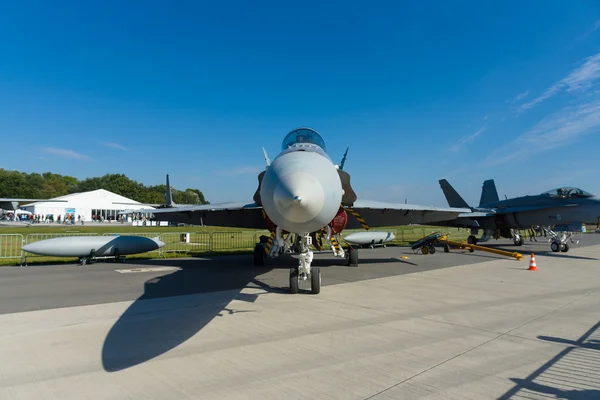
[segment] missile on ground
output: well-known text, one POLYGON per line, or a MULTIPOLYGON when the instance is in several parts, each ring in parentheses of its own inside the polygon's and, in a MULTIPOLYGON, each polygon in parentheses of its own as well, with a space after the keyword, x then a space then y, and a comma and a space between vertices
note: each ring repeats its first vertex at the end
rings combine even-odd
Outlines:
POLYGON ((158 237, 154 238, 150 238, 139 236, 66 236, 33 242, 22 247, 23 251, 39 255, 61 257, 76 257, 81 258, 84 264, 88 258, 103 257, 118 257, 126 255, 142 253, 155 250, 166 245, 158 237))
POLYGON ((393 241, 395 238, 395 234, 391 232, 357 232, 348 235, 344 237, 344 241, 350 245, 363 246, 383 246, 385 243, 393 241))

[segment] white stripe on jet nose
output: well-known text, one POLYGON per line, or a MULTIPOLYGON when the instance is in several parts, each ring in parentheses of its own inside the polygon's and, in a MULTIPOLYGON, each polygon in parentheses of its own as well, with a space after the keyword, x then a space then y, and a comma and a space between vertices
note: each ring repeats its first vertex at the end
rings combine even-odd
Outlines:
POLYGON ((317 178, 304 172, 291 172, 283 177, 278 184, 273 194, 274 203, 281 216, 290 221, 296 223, 301 223, 309 221, 315 218, 321 211, 324 205, 324 190, 317 178))

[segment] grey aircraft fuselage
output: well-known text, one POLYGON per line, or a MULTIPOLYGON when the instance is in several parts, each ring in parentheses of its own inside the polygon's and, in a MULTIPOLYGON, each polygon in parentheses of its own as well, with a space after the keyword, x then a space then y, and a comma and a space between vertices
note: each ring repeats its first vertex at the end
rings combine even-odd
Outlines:
POLYGON ((261 181, 260 196, 265 212, 276 225, 289 232, 308 233, 314 232, 325 226, 335 217, 342 201, 343 191, 338 171, 331 159, 320 146, 310 143, 296 143, 281 152, 272 162, 261 181))
MULTIPOLYGON (((477 207, 471 207, 472 215, 462 214, 454 221, 449 221, 447 225, 451 225, 479 229, 499 231, 501 237, 514 238, 511 229, 528 229, 535 225, 552 227, 555 231, 580 231, 582 224, 588 224, 597 223, 600 213, 600 199, 578 188, 565 187, 545 192, 538 195, 530 195, 488 202, 481 204, 477 207)), ((449 203, 456 206, 464 201, 444 179, 440 183, 449 203)), ((497 193, 492 179, 484 183, 484 191, 490 182, 494 192, 493 196, 497 198, 497 193)))
MULTIPOLYGON (((344 229, 369 228, 444 221, 456 218, 459 214, 469 212, 470 208, 449 208, 410 204, 360 200, 350 185, 350 176, 343 168, 347 153, 343 157, 341 166, 335 165, 329 156, 323 137, 313 129, 305 127, 292 130, 284 138, 280 152, 271 163, 265 150, 266 169, 258 174, 258 187, 253 197, 253 202, 239 202, 180 206, 167 202, 164 208, 127 210, 122 213, 153 213, 155 220, 201 225, 263 229, 268 228, 271 236, 254 245, 254 266, 263 266, 266 258, 274 258, 282 254, 298 254, 298 266, 290 270, 290 293, 298 293, 298 281, 310 279, 312 294, 320 293, 321 277, 319 268, 311 269, 313 254, 311 247, 317 236, 325 241, 335 257, 345 259, 349 266, 358 266, 358 250, 350 245, 346 250, 341 246, 339 236, 344 229), (348 219, 348 212, 354 217, 348 219)), ((167 183, 167 194, 171 189, 167 183)))
POLYGON ((529 228, 533 225, 567 227, 576 225, 597 223, 600 212, 600 199, 593 197, 560 197, 547 194, 540 194, 513 198, 483 205, 474 209, 476 211, 493 210, 504 217, 504 225, 520 228, 529 228), (525 210, 527 207, 544 207, 540 209, 525 210))

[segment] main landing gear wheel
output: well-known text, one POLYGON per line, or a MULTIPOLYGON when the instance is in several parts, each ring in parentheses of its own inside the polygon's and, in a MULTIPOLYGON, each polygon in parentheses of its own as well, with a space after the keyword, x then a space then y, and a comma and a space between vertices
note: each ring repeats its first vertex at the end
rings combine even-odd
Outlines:
POLYGON ((265 262, 265 259, 264 248, 261 244, 257 244, 254 249, 254 266, 264 266, 265 262))
POLYGON ((358 256, 358 250, 357 248, 349 247, 348 252, 348 266, 358 266, 359 261, 358 256))
POLYGON ((314 294, 318 294, 320 293, 321 285, 321 275, 320 268, 318 267, 315 267, 311 268, 311 293, 314 294))
POLYGON ((552 242, 551 245, 551 250, 554 252, 559 252, 560 250, 560 244, 556 242, 552 242))
POLYGON ((561 243, 560 250, 562 252, 568 252, 569 250, 569 245, 566 243, 562 244, 561 243))
POLYGON ((467 243, 470 244, 475 245, 477 244, 477 240, 476 236, 472 235, 470 235, 467 240, 467 243))
POLYGON ((290 274, 289 281, 290 279, 289 285, 291 294, 297 294, 299 291, 299 272, 297 268, 293 268, 291 269, 290 270, 290 274))

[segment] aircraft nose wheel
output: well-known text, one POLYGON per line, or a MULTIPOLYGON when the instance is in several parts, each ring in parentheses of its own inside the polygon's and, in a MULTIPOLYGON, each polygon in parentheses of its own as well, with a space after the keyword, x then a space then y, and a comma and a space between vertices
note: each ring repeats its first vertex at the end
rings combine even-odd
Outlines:
POLYGON ((321 275, 320 268, 314 266, 311 270, 311 293, 314 294, 318 294, 320 293, 321 285, 321 275))
POLYGON ((289 281, 290 293, 293 294, 297 294, 299 291, 299 272, 297 268, 291 268, 290 271, 289 281))

